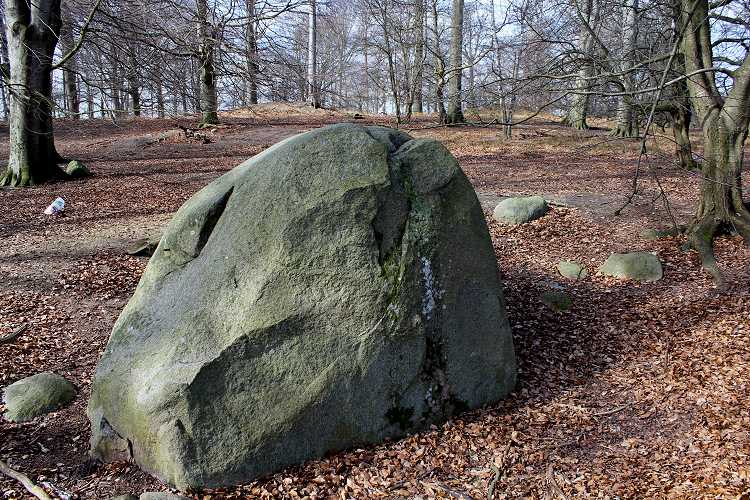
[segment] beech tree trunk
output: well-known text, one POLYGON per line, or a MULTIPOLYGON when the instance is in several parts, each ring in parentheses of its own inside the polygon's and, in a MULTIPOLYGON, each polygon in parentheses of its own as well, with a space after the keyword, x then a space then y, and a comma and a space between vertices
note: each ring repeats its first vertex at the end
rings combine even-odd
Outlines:
POLYGON ((248 16, 246 30, 246 37, 247 91, 246 101, 250 105, 258 104, 258 74, 259 70, 258 59, 258 47, 256 25, 255 0, 246 0, 246 11, 248 16))
POLYGON ((451 68, 450 91, 448 111, 446 117, 446 123, 450 124, 463 123, 465 120, 462 110, 462 76, 463 24, 464 0, 453 0, 452 5, 452 16, 450 62, 451 68))
POLYGON ((701 167, 702 176, 700 201, 693 222, 688 230, 688 243, 700 254, 704 269, 711 274, 719 285, 724 284, 713 251, 713 239, 726 230, 733 230, 742 235, 746 243, 750 245, 750 211, 743 201, 741 177, 743 162, 744 145, 750 123, 750 58, 746 55, 739 68, 734 71, 732 88, 725 96, 717 86, 712 68, 712 35, 709 12, 709 0, 681 0, 681 18, 677 26, 683 30, 682 47, 686 74, 695 75, 687 80, 687 86, 693 106, 701 124, 704 143, 703 161, 701 167))
POLYGON ((436 84, 435 91, 435 106, 439 116, 440 123, 447 123, 447 114, 444 103, 445 65, 441 53, 441 49, 439 35, 439 16, 437 8, 437 0, 432 0, 431 6, 432 8, 432 17, 434 45, 433 49, 434 57, 434 68, 436 84))
POLYGON ((209 19, 208 0, 197 0, 198 39, 199 43, 198 57, 200 65, 200 97, 201 125, 219 124, 218 113, 218 104, 214 55, 215 40, 213 30, 209 19))
MULTIPOLYGON (((79 119, 80 109, 80 105, 79 88, 77 80, 77 64, 76 57, 72 56, 67 62, 63 68, 63 79, 65 91, 67 114, 69 118, 75 119, 79 119)), ((61 27, 60 42, 63 52, 65 53, 71 50, 74 44, 74 34, 72 30, 72 26, 61 27)))
POLYGON ((10 68, 9 92, 10 96, 10 115, 9 119, 10 151, 8 166, 0 181, 0 185, 17 187, 32 185, 65 175, 57 164, 62 160, 55 149, 52 118, 52 62, 61 27, 60 0, 37 0, 31 3, 24 0, 6 0, 5 16, 10 68))
POLYGON ((310 0, 310 7, 308 19, 308 49, 307 66, 308 100, 312 107, 317 108, 321 108, 317 77, 317 13, 316 0, 310 0))
MULTIPOLYGON (((586 26, 582 24, 580 30, 579 50, 580 52, 581 62, 575 86, 575 92, 571 100, 571 104, 566 117, 562 122, 578 130, 584 130, 589 128, 587 121, 589 102, 589 94, 587 93, 591 85, 591 80, 594 74, 594 68, 590 58, 593 56, 593 42, 592 37, 586 26)), ((594 0, 583 0, 580 8, 582 16, 591 27, 594 16, 594 0)))
POLYGON ((414 95, 412 100, 413 102, 413 111, 416 113, 423 113, 423 89, 424 45, 424 0, 416 0, 415 17, 416 40, 415 47, 414 65, 415 67, 413 82, 414 95))
POLYGON ((692 154, 692 146, 690 136, 691 111, 688 102, 686 107, 676 103, 672 108, 669 114, 672 129, 675 142, 675 153, 679 160, 681 169, 694 170, 698 168, 692 154))
MULTIPOLYGON (((622 41, 623 45, 621 71, 623 72, 622 81, 623 92, 628 93, 634 91, 634 81, 631 69, 636 63, 636 43, 638 30, 637 17, 639 5, 637 0, 624 0, 622 7, 622 41)), ((610 135, 623 138, 637 137, 639 133, 638 123, 634 114, 632 96, 628 94, 619 97, 616 118, 616 126, 610 135)))

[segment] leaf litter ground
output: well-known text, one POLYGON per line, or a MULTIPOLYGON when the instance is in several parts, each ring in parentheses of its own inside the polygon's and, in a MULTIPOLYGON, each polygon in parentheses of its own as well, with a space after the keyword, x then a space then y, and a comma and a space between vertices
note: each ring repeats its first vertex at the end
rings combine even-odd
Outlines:
MULTIPOLYGON (((498 258, 520 366, 517 389, 506 401, 456 417, 446 424, 405 439, 331 455, 236 488, 202 492, 194 498, 282 497, 287 498, 747 498, 750 493, 750 252, 736 236, 719 239, 716 253, 730 286, 718 291, 700 267, 696 253, 680 251, 681 237, 649 241, 639 235, 644 228, 668 228, 670 220, 654 178, 658 175, 677 223, 688 222, 698 194, 698 178, 673 166, 667 141, 661 141, 650 158, 635 200, 618 216, 612 215, 630 194, 637 144, 609 140, 603 131, 572 132, 546 120, 519 127, 513 140, 503 140, 498 130, 476 127, 442 129, 416 123, 412 134, 442 139, 459 159, 483 203, 498 258), (656 283, 619 282, 594 273, 611 252, 656 251, 665 265, 665 279, 656 283), (547 217, 513 228, 491 221, 491 209, 500 197, 540 193, 557 202, 547 217), (559 276, 555 267, 561 259, 579 260, 592 272, 589 278, 573 282, 559 276), (543 293, 561 287, 572 299, 571 309, 555 312, 542 303, 543 293)), ((91 464, 86 455, 90 430, 84 413, 91 377, 117 315, 131 295, 145 267, 146 258, 125 255, 124 250, 132 240, 158 235, 172 214, 192 193, 230 168, 281 139, 316 126, 351 119, 340 113, 271 113, 261 108, 253 113, 232 112, 222 127, 198 132, 199 136, 178 132, 195 124, 190 118, 128 121, 118 125, 101 121, 59 122, 57 142, 62 154, 84 160, 97 175, 93 178, 0 193, 0 237, 0 337, 27 323, 29 328, 14 342, 0 346, 0 387, 41 371, 55 371, 75 383, 80 393, 72 406, 29 423, 13 424, 0 420, 0 458, 38 482, 85 499, 167 488, 129 463, 91 464), (68 207, 62 216, 46 217, 41 212, 56 196, 64 196, 68 207)), ((22 498, 27 494, 19 484, 0 476, 0 492, 4 498, 22 498)), ((0 154, 7 155, 7 129, 0 131, 0 154)))

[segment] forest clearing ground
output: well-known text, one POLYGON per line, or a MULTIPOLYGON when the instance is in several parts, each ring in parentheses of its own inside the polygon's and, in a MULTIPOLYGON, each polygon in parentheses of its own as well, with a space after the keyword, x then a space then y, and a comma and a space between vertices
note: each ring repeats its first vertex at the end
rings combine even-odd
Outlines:
MULTIPOLYGON (((552 495, 645 498, 732 498, 750 494, 750 252, 737 236, 718 239, 716 252, 729 286, 720 293, 701 269, 697 254, 680 252, 681 237, 647 242, 639 234, 642 229, 668 227, 669 220, 650 172, 655 172, 669 195, 671 210, 679 223, 688 222, 698 197, 698 178, 675 168, 667 142, 644 170, 639 196, 617 217, 613 215, 630 193, 637 147, 632 141, 611 141, 604 130, 576 132, 540 119, 518 128, 508 142, 497 129, 476 127, 423 128, 426 123, 416 122, 412 135, 441 139, 456 155, 483 202, 503 278, 520 368, 518 389, 506 401, 461 416, 438 428, 397 441, 332 455, 236 489, 211 492, 217 497, 261 496, 362 498, 367 497, 439 497, 508 498, 552 495), (657 251, 665 266, 664 280, 649 284, 622 283, 595 275, 575 283, 564 280, 555 269, 561 259, 577 259, 593 272, 611 252, 657 251), (500 196, 541 194, 560 203, 544 218, 520 227, 500 226, 488 216, 500 196), (574 300, 569 312, 555 313, 542 303, 541 294, 559 283, 574 300)), ((61 154, 84 161, 97 175, 88 179, 0 193, 0 337, 26 322, 30 328, 14 343, 0 346, 0 387, 41 371, 55 371, 75 383, 80 392, 73 406, 26 424, 0 423, 0 458, 38 481, 45 481, 89 499, 164 487, 132 465, 121 463, 89 468, 86 461, 89 433, 85 410, 91 376, 117 315, 130 297, 148 260, 123 254, 131 240, 158 234, 176 209, 203 185, 279 140, 320 125, 355 119, 346 114, 328 112, 272 114, 261 110, 228 114, 222 127, 197 132, 204 137, 191 138, 164 132, 195 125, 195 118, 126 121, 119 125, 101 121, 57 122, 57 144, 61 154), (50 219, 41 213, 57 195, 67 199, 65 215, 50 219)), ((0 476, 0 491, 5 499, 25 496, 22 486, 0 476)), ((0 155, 7 155, 7 129, 0 130, 0 155)))

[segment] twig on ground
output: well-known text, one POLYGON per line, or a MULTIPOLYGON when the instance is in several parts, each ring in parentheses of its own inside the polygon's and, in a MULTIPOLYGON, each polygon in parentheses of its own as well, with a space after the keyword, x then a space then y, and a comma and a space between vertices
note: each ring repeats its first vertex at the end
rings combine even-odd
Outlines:
POLYGON ((44 489, 37 485, 24 474, 10 468, 4 461, 0 460, 0 472, 13 479, 21 483, 26 489, 28 491, 37 498, 41 500, 51 500, 51 498, 44 489))
POLYGON ((554 473, 553 466, 550 464, 548 468, 547 475, 547 481, 550 492, 550 498, 555 498, 556 495, 563 499, 567 500, 567 497, 560 487, 555 478, 554 473))
POLYGON ((12 342, 28 329, 28 324, 24 323, 16 328, 13 332, 7 335, 0 338, 0 345, 12 342))
POLYGON ((501 477, 501 472, 499 468, 494 464, 492 464, 491 467, 492 470, 495 474, 494 478, 490 481, 488 489, 487 496, 488 500, 494 500, 494 491, 497 483, 501 477))
POLYGON ((629 402, 627 403, 610 410, 604 412, 594 413, 593 416, 598 417, 611 415, 619 412, 627 408, 636 404, 638 402, 634 401, 633 402, 629 402))

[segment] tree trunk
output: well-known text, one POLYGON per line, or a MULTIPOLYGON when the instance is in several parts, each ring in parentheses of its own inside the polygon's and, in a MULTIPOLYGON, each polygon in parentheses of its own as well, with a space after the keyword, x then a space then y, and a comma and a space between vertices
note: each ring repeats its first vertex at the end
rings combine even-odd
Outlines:
MULTIPOLYGON (((636 44, 638 28, 637 18, 638 0, 624 0, 622 8, 622 60, 621 69, 623 73, 622 80, 623 91, 627 93, 634 91, 634 80, 630 69, 636 64, 636 44)), ((610 135, 625 138, 635 137, 639 135, 638 123, 633 111, 633 99, 631 95, 624 95, 619 97, 616 119, 617 125, 610 135)))
POLYGON ((441 48, 439 36, 439 20, 437 8, 437 0, 432 0, 432 17, 434 37, 434 69, 436 82, 435 93, 435 104, 439 117, 439 123, 446 123, 447 119, 447 113, 445 109, 444 102, 445 69, 445 65, 441 53, 441 48))
POLYGON ((250 105, 258 104, 258 74, 259 70, 258 57, 258 46, 256 28, 255 0, 246 0, 246 9, 248 18, 246 29, 246 37, 247 91, 246 101, 250 105))
POLYGON ((423 85, 424 49, 424 0, 416 0, 415 17, 416 40, 414 61, 415 71, 412 84, 414 89, 413 104, 413 111, 416 113, 423 113, 423 93, 422 89, 423 85))
MULTIPOLYGON (((572 98, 571 106, 563 123, 579 130, 584 130, 589 128, 587 122, 589 103, 589 97, 588 92, 594 72, 594 68, 591 59, 593 55, 593 40, 585 24, 581 22, 579 47, 581 62, 576 83, 575 92, 572 98)), ((594 3, 595 0, 582 0, 581 15, 590 26, 593 17, 594 3)))
POLYGON ((126 78, 128 86, 128 94, 131 100, 133 115, 137 117, 141 117, 141 83, 138 74, 138 66, 137 59, 134 52, 136 50, 132 47, 128 52, 129 66, 127 76, 126 78))
POLYGON ((200 65, 200 97, 201 125, 211 125, 219 123, 218 114, 218 103, 214 56, 215 39, 212 27, 209 20, 208 0, 197 0, 197 13, 199 46, 198 57, 200 65))
POLYGON ((692 146, 689 133, 691 120, 691 110, 687 107, 675 104, 669 114, 670 120, 675 142, 676 154, 680 162, 680 168, 687 170, 694 170, 698 168, 697 164, 693 158, 692 151, 692 146))
POLYGON ((703 126, 704 151, 703 155, 704 159, 701 169, 702 177, 700 202, 693 223, 688 231, 688 242, 701 254, 704 268, 721 284, 722 280, 713 252, 712 244, 714 235, 734 230, 743 236, 746 243, 750 245, 750 212, 743 201, 741 181, 744 147, 744 143, 747 137, 747 128, 743 131, 737 129, 734 124, 728 123, 720 116, 716 116, 703 126))
POLYGON ((452 0, 452 7, 451 47, 450 51, 451 67, 450 92, 448 111, 446 117, 446 123, 453 124, 466 122, 462 110, 462 74, 463 24, 464 0, 452 0))
POLYGON ((0 85, 0 97, 2 100, 4 121, 8 121, 9 115, 9 107, 8 96, 6 91, 7 83, 10 78, 10 69, 8 51, 8 47, 6 35, 6 30, 4 13, 5 9, 4 0, 0 0, 0 24, 0 78, 2 78, 2 85, 0 85))
POLYGON ((720 286, 724 284, 713 253, 713 238, 730 227, 742 235, 746 243, 750 245, 750 211, 743 201, 741 180, 744 146, 750 124, 750 57, 746 55, 739 68, 734 71, 732 87, 727 93, 721 92, 716 84, 715 75, 712 71, 704 71, 712 66, 712 29, 709 16, 710 8, 708 0, 681 0, 681 14, 676 25, 684 34, 681 48, 684 56, 685 72, 694 76, 686 80, 691 102, 701 124, 704 143, 704 160, 701 166, 702 180, 700 202, 693 222, 688 230, 688 244, 700 253, 704 269, 712 275, 720 286))
POLYGON ((93 91, 90 85, 86 83, 87 112, 87 119, 94 119, 94 96, 93 91))
POLYGON ((39 0, 31 4, 24 0, 7 0, 5 11, 10 67, 10 119, 9 123, 10 151, 8 166, 0 181, 0 186, 28 186, 65 175, 57 165, 62 160, 55 149, 52 119, 52 61, 61 26, 60 9, 60 0, 39 0))
MULTIPOLYGON (((79 88, 77 80, 77 66, 76 55, 68 60, 63 69, 63 78, 66 100, 67 117, 74 119, 79 119, 80 109, 80 105, 79 88)), ((63 53, 66 53, 72 49, 74 45, 74 35, 70 21, 68 26, 63 26, 60 36, 60 42, 63 53)))
POLYGON ((310 0, 310 7, 308 19, 308 47, 307 68, 308 100, 313 108, 321 108, 317 77, 317 15, 316 0, 310 0))

